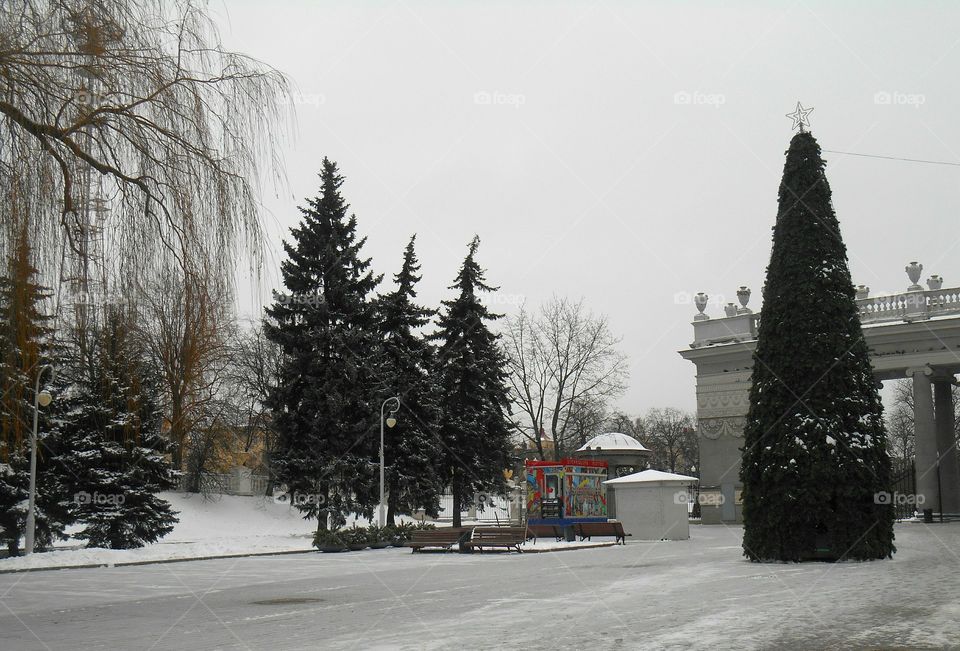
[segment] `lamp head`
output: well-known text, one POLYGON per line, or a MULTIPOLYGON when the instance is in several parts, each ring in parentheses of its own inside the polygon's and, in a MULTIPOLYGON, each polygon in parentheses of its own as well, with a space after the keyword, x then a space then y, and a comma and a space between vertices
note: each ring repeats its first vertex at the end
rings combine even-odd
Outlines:
POLYGON ((47 407, 52 401, 52 397, 50 393, 46 391, 41 391, 37 396, 37 402, 39 406, 43 407, 47 407))
POLYGON ((397 419, 393 416, 391 415, 386 418, 385 422, 388 428, 393 428, 397 423, 397 419))

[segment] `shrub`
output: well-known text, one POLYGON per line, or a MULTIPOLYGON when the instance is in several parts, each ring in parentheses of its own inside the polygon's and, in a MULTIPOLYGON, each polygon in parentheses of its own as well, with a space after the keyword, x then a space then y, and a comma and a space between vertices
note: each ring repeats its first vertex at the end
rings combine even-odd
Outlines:
POLYGON ((367 529, 365 528, 357 527, 355 523, 353 526, 348 529, 344 529, 339 532, 346 544, 352 548, 368 545, 370 541, 367 529))
POLYGON ((399 523, 395 525, 389 525, 387 528, 390 538, 394 545, 402 545, 409 541, 412 535, 412 532, 417 528, 411 523, 399 523))
POLYGON ((381 543, 388 543, 392 541, 392 533, 389 526, 381 527, 371 523, 366 529, 367 535, 367 540, 371 545, 381 543))
POLYGON ((317 531, 314 538, 313 545, 319 549, 347 549, 347 542, 341 534, 341 532, 323 529, 317 531))

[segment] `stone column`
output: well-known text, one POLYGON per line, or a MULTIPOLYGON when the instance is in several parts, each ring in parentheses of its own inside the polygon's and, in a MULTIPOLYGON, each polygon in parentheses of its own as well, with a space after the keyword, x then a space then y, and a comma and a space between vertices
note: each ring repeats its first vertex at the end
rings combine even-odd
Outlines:
POLYGON ((954 431, 955 421, 955 410, 952 393, 953 379, 951 375, 949 378, 935 378, 934 383, 934 395, 937 445, 940 463, 940 487, 944 513, 955 514, 960 513, 960 468, 958 462, 954 431))
POLYGON ((932 370, 927 366, 907 369, 907 374, 913 377, 915 448, 918 503, 922 495, 922 504, 918 504, 918 508, 924 512, 931 511, 935 512, 939 510, 939 503, 937 469, 937 445, 931 376, 932 370))

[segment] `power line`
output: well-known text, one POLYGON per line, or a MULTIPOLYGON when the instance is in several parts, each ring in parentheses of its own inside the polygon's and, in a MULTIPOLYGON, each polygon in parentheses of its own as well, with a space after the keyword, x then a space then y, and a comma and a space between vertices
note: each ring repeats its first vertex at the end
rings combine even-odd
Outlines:
POLYGON ((882 159, 931 164, 954 166, 960 166, 960 162, 934 161, 930 160, 906 158, 890 156, 867 154, 830 150, 822 150, 827 153, 835 153, 839 154, 882 159))

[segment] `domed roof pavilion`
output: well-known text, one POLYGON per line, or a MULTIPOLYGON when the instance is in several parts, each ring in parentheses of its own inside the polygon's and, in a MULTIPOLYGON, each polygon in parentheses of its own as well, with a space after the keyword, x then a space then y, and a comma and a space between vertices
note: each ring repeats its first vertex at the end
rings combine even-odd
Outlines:
POLYGON ((610 432, 601 434, 592 438, 577 450, 578 456, 584 456, 579 453, 597 452, 595 453, 608 452, 620 455, 623 454, 634 455, 651 455, 651 451, 644 446, 636 439, 628 435, 617 432, 610 432))
MULTIPOLYGON (((606 461, 608 466, 608 480, 632 474, 647 468, 649 459, 653 453, 636 439, 626 434, 617 432, 610 432, 595 436, 573 453, 573 457, 593 460, 606 461)), ((607 494, 607 511, 610 518, 616 518, 616 506, 612 494, 607 494)))

